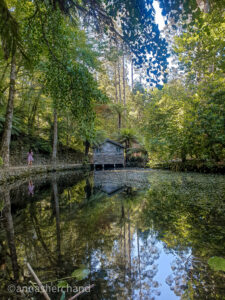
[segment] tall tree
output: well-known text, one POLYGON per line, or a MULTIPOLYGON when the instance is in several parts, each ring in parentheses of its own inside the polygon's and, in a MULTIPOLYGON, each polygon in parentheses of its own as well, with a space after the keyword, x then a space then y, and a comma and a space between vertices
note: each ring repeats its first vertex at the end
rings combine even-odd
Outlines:
POLYGON ((12 53, 11 61, 10 80, 10 86, 9 91, 8 102, 6 110, 5 119, 4 129, 2 139, 0 153, 3 159, 4 165, 7 166, 9 165, 10 143, 11 139, 12 124, 13 116, 14 103, 15 95, 16 75, 16 49, 15 47, 12 53))

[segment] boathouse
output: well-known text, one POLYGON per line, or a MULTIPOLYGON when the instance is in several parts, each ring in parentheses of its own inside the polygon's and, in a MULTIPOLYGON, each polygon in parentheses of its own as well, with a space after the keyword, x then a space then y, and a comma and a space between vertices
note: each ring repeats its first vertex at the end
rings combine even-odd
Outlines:
POLYGON ((112 140, 108 139, 106 139, 103 143, 94 148, 93 155, 93 160, 94 168, 95 168, 100 165, 104 169, 106 165, 107 167, 124 167, 125 163, 124 152, 124 146, 112 140))

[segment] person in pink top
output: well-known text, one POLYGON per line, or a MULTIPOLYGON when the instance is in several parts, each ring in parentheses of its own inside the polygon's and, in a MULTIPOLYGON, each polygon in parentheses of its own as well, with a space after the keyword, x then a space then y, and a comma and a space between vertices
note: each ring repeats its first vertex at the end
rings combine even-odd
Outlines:
POLYGON ((30 165, 31 166, 34 159, 33 158, 33 153, 31 148, 28 153, 28 165, 30 165))

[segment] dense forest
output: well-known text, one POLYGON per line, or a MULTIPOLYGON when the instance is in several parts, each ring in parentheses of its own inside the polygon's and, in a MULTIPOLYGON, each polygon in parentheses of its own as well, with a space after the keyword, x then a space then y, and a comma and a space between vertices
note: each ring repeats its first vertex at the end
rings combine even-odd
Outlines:
POLYGON ((147 0, 120 1, 62 0, 0 0, 0 37, 1 41, 0 60, 0 107, 1 163, 7 167, 10 163, 10 153, 20 151, 27 153, 30 147, 37 153, 41 153, 50 157, 53 162, 57 162, 59 150, 66 157, 69 151, 79 154, 80 159, 88 161, 92 146, 99 144, 107 137, 125 143, 127 156, 131 160, 147 161, 151 164, 174 161, 203 161, 209 164, 223 164, 225 156, 225 84, 224 77, 225 57, 224 53, 225 41, 224 0, 157 1, 147 0), (157 4, 164 19, 165 26, 160 30, 155 16, 157 4), (138 156, 132 157, 133 152, 140 152, 138 156))

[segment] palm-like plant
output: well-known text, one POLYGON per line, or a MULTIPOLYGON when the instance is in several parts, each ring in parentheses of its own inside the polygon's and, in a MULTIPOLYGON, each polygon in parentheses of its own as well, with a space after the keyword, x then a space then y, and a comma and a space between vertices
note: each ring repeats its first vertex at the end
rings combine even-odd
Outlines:
POLYGON ((128 149, 131 148, 133 143, 138 141, 134 130, 133 129, 125 128, 121 130, 119 136, 119 141, 124 144, 125 144, 125 149, 126 159, 126 163, 128 159, 128 149))

